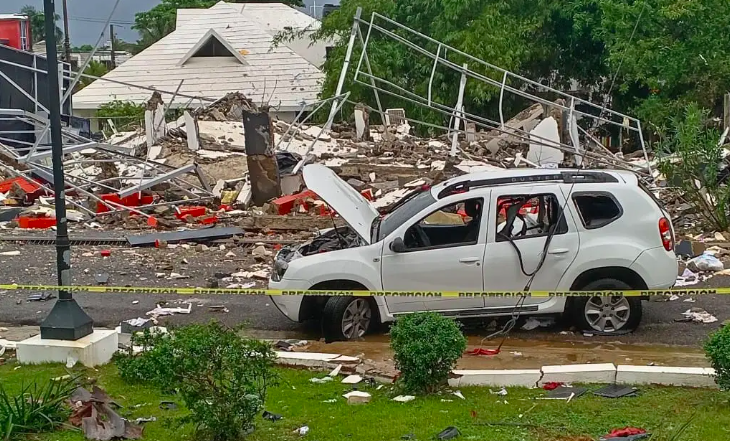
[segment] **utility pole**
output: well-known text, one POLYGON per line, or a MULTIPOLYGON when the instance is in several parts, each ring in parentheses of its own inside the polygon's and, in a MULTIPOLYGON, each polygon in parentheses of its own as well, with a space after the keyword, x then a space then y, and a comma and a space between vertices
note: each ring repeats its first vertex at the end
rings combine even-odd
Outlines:
POLYGON ((56 219, 57 226, 56 233, 57 273, 59 290, 58 299, 48 316, 41 324, 41 339, 76 340, 93 333, 93 321, 74 300, 72 294, 66 287, 71 285, 70 262, 70 244, 68 234, 65 201, 65 185, 63 165, 63 148, 58 60, 55 31, 55 0, 44 0, 45 25, 46 29, 46 50, 49 100, 48 104, 52 150, 53 182, 56 219))
MULTIPOLYGON (((69 25, 69 21, 67 4, 67 0, 63 0, 62 2, 64 21, 64 45, 65 59, 64 61, 70 64, 71 62, 71 49, 70 44, 69 25)), ((55 26, 54 28, 54 37, 55 35, 55 26)))
POLYGON ((110 23, 110 34, 111 44, 110 42, 111 50, 111 69, 115 69, 116 67, 115 50, 115 42, 114 25, 110 23))

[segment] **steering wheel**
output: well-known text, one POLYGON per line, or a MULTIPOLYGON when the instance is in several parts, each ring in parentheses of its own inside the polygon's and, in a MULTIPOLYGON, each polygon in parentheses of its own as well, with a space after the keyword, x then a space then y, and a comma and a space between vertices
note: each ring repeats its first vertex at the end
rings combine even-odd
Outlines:
POLYGON ((410 228, 412 238, 417 244, 418 248, 423 248, 430 247, 431 243, 429 238, 423 229, 419 224, 415 224, 410 228))

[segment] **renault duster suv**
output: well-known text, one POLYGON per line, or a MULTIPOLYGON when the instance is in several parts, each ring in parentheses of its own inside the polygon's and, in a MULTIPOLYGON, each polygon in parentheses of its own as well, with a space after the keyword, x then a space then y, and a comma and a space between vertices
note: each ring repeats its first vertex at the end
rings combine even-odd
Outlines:
MULTIPOLYGON (((303 169, 305 183, 349 224, 329 230, 307 243, 282 249, 276 256, 269 288, 284 290, 485 291, 627 290, 666 289, 675 284, 677 268, 670 217, 632 172, 600 170, 520 169, 462 175, 434 186, 416 189, 382 215, 360 194, 324 165, 312 164, 303 169)), ((585 331, 610 334, 633 331, 643 316, 640 297, 464 297, 458 298, 399 296, 354 297, 298 296, 272 296, 272 301, 284 315, 295 321, 321 319, 326 338, 333 340, 357 339, 379 324, 394 321, 400 315, 422 311, 433 311, 456 318, 494 317, 520 315, 566 315, 585 331)))

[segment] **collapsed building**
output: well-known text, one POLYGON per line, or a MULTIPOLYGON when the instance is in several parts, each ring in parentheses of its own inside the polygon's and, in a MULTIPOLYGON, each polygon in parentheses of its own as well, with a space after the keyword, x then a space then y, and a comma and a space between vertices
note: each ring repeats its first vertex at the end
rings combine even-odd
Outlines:
MULTIPOLYGON (((236 90, 208 104, 178 110, 179 117, 173 118, 171 108, 177 96, 147 90, 145 122, 137 131, 115 132, 98 142, 67 126, 63 131, 63 151, 69 219, 76 222, 72 232, 88 228, 156 231, 236 226, 250 234, 285 233, 300 238, 332 225, 334 214, 314 193, 305 189, 301 177, 302 165, 317 162, 329 167, 383 211, 417 187, 466 173, 517 167, 543 167, 615 168, 637 172, 649 185, 661 176, 644 143, 641 124, 638 120, 491 65, 375 13, 370 20, 362 20, 358 12, 347 52, 352 55, 354 44, 359 44, 360 61, 346 57, 342 78, 355 66, 353 80, 373 91, 376 107, 350 101, 342 80, 334 97, 300 104, 294 118, 280 118, 267 106, 236 90), (427 96, 420 96, 374 74, 368 55, 369 40, 362 36, 379 33, 433 61, 433 69, 451 69, 462 77, 455 105, 444 105, 431 100, 432 76, 427 96), (477 81, 499 89, 499 121, 471 113, 463 106, 466 83, 477 81), (395 97, 450 119, 449 126, 437 127, 409 117, 402 108, 381 109, 381 96, 395 97), (627 155, 607 148, 597 134, 604 125, 635 134, 635 152, 627 155), (506 118, 501 105, 507 94, 516 94, 530 105, 511 118, 506 118), (338 123, 333 120, 345 103, 354 105, 353 123, 338 123), (413 135, 413 128, 421 123, 442 131, 440 135, 426 138, 413 135), (496 74, 489 77, 468 65, 488 68, 496 74), (467 64, 452 62, 454 55, 468 60, 467 64), (373 116, 379 115, 382 124, 370 124, 373 116)), ((10 142, 9 133, 0 133, 0 226, 5 229, 49 228, 54 225, 52 193, 56 190, 51 172, 48 119, 29 111, 0 108, 0 118, 13 120, 35 135, 35 141, 10 142)))

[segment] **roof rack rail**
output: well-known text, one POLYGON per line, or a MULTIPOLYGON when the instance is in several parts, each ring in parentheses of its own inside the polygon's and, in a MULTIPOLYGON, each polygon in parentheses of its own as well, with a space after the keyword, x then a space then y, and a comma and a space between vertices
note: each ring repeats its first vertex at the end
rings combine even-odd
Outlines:
POLYGON ((619 181, 616 177, 608 173, 597 171, 563 171, 558 173, 497 178, 476 180, 466 180, 448 185, 438 193, 438 199, 455 194, 466 192, 473 188, 494 186, 508 184, 518 184, 536 182, 556 181, 573 184, 580 183, 614 183, 619 181))

